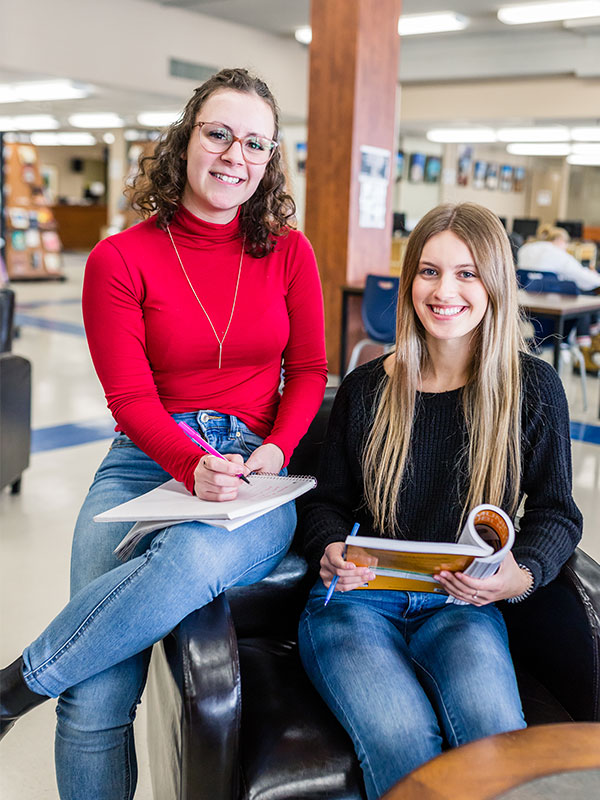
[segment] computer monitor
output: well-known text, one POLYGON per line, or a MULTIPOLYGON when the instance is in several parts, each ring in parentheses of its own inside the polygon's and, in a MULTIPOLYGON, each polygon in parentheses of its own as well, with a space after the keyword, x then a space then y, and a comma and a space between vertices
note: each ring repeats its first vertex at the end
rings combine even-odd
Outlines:
POLYGON ((572 239, 583 239, 583 228, 584 224, 583 221, 564 221, 558 220, 555 222, 555 226, 566 230, 569 235, 572 239))
POLYGON ((513 223, 512 232, 521 235, 525 241, 530 237, 536 235, 539 224, 539 219, 529 218, 514 218, 513 223))

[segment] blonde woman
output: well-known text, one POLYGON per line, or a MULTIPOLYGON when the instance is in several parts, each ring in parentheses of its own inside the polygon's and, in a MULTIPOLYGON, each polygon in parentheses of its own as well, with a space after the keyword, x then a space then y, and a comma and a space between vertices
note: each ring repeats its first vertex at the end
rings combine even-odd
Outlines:
POLYGON ((308 675, 352 738, 363 772, 368 799, 378 798, 406 773, 441 752, 443 745, 456 746, 480 737, 525 726, 503 619, 496 601, 518 602, 554 578, 581 538, 582 518, 572 498, 568 409, 560 380, 550 365, 524 352, 519 332, 516 279, 507 235, 496 216, 481 206, 469 203, 436 207, 421 220, 409 239, 399 291, 396 352, 361 366, 347 377, 338 391, 319 471, 319 484, 303 516, 306 557, 321 570, 300 623, 300 652, 308 675), (343 541, 357 520, 361 535, 453 542, 469 509, 482 501, 497 504, 513 517, 525 495, 524 512, 513 550, 495 576, 484 579, 442 572, 436 577, 447 593, 468 604, 448 604, 440 594, 392 591, 352 591, 375 578, 371 571, 343 561, 343 541), (336 575, 339 581, 330 602, 324 606, 325 593, 336 575))

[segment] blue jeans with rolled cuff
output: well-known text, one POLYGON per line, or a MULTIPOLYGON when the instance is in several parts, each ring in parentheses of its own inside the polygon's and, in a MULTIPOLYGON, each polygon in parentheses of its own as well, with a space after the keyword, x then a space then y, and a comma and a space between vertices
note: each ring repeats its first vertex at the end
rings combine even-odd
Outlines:
MULTIPOLYGON (((272 571, 283 558, 291 542, 297 519, 293 501, 233 531, 193 522, 171 526, 146 537, 130 561, 120 563, 112 552, 132 523, 93 523, 94 515, 148 491, 171 477, 122 433, 115 440, 97 472, 77 521, 72 552, 71 601, 24 653, 24 676, 30 690, 60 698, 57 706, 56 759, 57 778, 61 800, 130 800, 134 795, 137 773, 132 724, 146 679, 151 647, 191 612, 205 605, 230 586, 256 583, 272 571)), ((222 454, 239 453, 246 457, 263 441, 235 417, 208 410, 196 413, 174 414, 174 419, 186 421, 222 454)))
POLYGON ((444 743, 455 746, 489 735, 525 727, 503 616, 494 605, 481 606, 445 604, 446 597, 430 593, 360 590, 334 594, 327 607, 323 606, 326 590, 320 580, 313 588, 300 622, 299 641, 301 659, 309 677, 352 740, 361 766, 369 800, 379 798, 407 773, 441 752, 444 743))

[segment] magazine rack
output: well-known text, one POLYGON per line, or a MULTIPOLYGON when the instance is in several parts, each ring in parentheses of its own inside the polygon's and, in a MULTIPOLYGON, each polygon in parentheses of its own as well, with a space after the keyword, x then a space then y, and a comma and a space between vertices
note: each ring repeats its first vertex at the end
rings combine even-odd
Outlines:
MULTIPOLYGON (((365 797, 361 773, 349 738, 306 678, 299 660, 296 644, 297 623, 312 581, 303 558, 292 550, 276 571, 258 584, 229 591, 187 618, 154 649, 148 690, 150 761, 154 796, 163 800, 322 800, 360 800, 365 797)), ((518 605, 504 604, 527 722, 533 724, 575 720, 600 720, 600 566, 578 549, 565 566, 557 579, 518 605)), ((322 408, 294 455, 289 471, 302 474, 314 471, 334 393, 328 389, 322 408)))

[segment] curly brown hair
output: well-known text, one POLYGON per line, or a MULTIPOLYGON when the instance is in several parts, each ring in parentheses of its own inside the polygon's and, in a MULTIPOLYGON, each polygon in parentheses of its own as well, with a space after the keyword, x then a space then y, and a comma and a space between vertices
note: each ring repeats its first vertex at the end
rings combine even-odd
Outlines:
MULTIPOLYGON (((165 231, 171 221, 181 201, 186 184, 187 163, 184 158, 198 113, 208 98, 217 91, 226 89, 255 94, 269 105, 273 113, 275 128, 274 139, 279 137, 279 110, 274 97, 265 82, 241 68, 222 69, 195 90, 178 120, 170 126, 158 141, 152 155, 140 157, 139 170, 127 192, 133 206, 145 219, 156 212, 157 225, 165 231)), ((276 148, 266 168, 264 176, 254 194, 242 205, 240 215, 240 231, 245 238, 247 251, 255 257, 265 256, 274 249, 277 237, 295 225, 295 204, 291 196, 285 192, 285 178, 282 167, 280 149, 276 148)))

